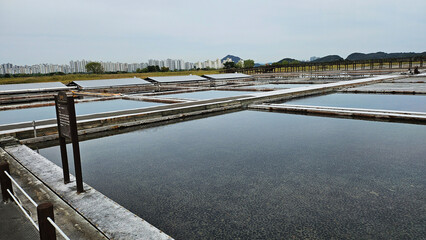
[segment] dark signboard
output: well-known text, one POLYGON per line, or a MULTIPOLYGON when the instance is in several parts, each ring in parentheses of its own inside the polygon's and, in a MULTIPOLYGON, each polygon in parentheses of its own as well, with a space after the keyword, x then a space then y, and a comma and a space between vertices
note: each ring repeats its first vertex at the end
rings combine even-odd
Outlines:
POLYGON ((73 148, 74 163, 76 176, 77 192, 79 193, 83 192, 83 184, 82 175, 80 154, 78 136, 76 116, 74 102, 74 97, 68 97, 65 92, 59 92, 57 96, 55 96, 55 101, 57 120, 59 139, 64 177, 64 183, 69 183, 70 181, 68 162, 67 152, 66 145, 66 139, 71 140, 73 148))
POLYGON ((57 110, 58 124, 59 128, 58 130, 61 135, 66 138, 71 139, 70 115, 69 113, 68 104, 68 98, 64 92, 60 92, 58 95, 57 102, 56 107, 57 105, 57 110))

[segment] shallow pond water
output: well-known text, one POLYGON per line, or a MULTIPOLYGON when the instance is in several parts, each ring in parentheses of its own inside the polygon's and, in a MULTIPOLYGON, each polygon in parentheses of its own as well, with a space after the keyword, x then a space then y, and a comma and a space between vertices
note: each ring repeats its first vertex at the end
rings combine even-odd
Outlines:
MULTIPOLYGON (((415 239, 419 239, 425 236, 426 157, 426 126, 418 125, 330 118, 255 111, 241 111, 222 115, 145 129, 118 135, 84 141, 80 143, 84 181, 176 239, 415 239)), ((41 154, 61 167, 59 146, 39 150, 41 154)))
POLYGON ((340 93, 334 93, 332 94, 324 95, 302 98, 286 101, 285 104, 304 105, 324 106, 333 107, 363 108, 370 109, 395 110, 400 111, 405 111, 426 112, 426 95, 407 95, 385 94, 362 94, 340 93))

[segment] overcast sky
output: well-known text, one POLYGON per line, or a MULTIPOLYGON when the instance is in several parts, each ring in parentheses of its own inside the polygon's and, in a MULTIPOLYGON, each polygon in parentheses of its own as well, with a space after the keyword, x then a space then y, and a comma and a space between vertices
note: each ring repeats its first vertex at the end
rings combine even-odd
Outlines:
POLYGON ((285 0, 217 0, 213 1, 189 0, 150 0, 75 0, 71 1, 53 0, 0 0, 0 63, 11 63, 19 65, 43 63, 67 64, 71 60, 89 59, 94 60, 128 62, 145 62, 149 59, 183 59, 187 61, 201 61, 220 58, 230 54, 264 63, 279 60, 285 57, 290 57, 302 60, 315 56, 337 54, 344 57, 353 52, 426 52, 426 0, 420 0, 293 0, 289 1, 285 0))

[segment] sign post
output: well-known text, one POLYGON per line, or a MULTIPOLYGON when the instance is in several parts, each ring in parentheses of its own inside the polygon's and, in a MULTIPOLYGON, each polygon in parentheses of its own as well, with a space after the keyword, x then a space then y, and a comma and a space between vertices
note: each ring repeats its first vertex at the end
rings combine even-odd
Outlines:
POLYGON ((74 101, 74 97, 68 97, 65 92, 59 92, 57 96, 55 96, 55 101, 57 120, 59 139, 60 147, 61 151, 62 165, 64 177, 64 182, 65 184, 70 182, 68 161, 66 145, 66 139, 71 140, 73 148, 74 162, 76 179, 77 189, 77 193, 84 192, 83 185, 81 163, 79 146, 76 117, 74 101))

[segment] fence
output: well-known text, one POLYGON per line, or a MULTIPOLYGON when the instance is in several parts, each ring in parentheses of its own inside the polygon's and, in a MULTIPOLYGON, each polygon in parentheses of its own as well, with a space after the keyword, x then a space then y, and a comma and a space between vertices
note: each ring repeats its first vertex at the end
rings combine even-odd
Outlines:
POLYGON ((68 236, 60 229, 54 221, 54 217, 53 204, 49 202, 38 204, 28 195, 10 174, 9 164, 6 162, 0 162, 0 181, 3 201, 6 202, 11 199, 17 204, 19 208, 24 214, 35 228, 36 228, 40 235, 40 240, 56 240, 56 230, 64 239, 69 240, 68 236), (38 225, 36 222, 25 209, 18 197, 14 193, 13 185, 22 193, 37 210, 37 217, 38 225))
POLYGON ((337 70, 353 71, 360 70, 380 70, 403 69, 408 68, 412 69, 417 66, 423 69, 426 57, 416 57, 414 58, 383 59, 370 60, 344 61, 325 62, 327 63, 315 62, 301 62, 278 65, 269 65, 250 68, 232 69, 225 69, 221 72, 229 72, 231 73, 236 71, 247 74, 274 73, 308 72, 330 71, 337 70))

